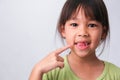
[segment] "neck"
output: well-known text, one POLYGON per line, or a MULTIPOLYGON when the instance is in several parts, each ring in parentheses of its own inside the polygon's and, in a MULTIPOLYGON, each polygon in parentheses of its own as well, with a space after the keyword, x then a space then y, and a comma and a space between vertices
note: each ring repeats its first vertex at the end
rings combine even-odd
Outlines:
POLYGON ((84 66, 85 65, 95 65, 96 63, 100 63, 101 61, 97 58, 95 54, 84 57, 80 57, 73 53, 69 54, 68 57, 69 62, 71 62, 71 63, 84 66))
POLYGON ((103 72, 104 66, 103 62, 98 59, 94 53, 93 52, 93 56, 92 54, 87 57, 88 56, 84 57, 80 57, 73 53, 72 53, 68 55, 68 62, 70 66, 70 67, 75 74, 82 79, 87 80, 89 80, 91 77, 91 80, 94 80, 103 72))

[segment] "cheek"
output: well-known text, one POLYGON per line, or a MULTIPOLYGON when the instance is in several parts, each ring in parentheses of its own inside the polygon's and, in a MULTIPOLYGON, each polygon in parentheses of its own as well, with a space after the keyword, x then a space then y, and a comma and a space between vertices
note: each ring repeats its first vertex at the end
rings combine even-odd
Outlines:
POLYGON ((102 33, 100 32, 96 34, 94 32, 94 36, 92 38, 94 45, 96 45, 96 47, 100 44, 102 33))
POLYGON ((74 32, 72 30, 72 33, 70 29, 69 31, 67 30, 65 31, 65 35, 66 43, 69 45, 73 45, 74 43, 75 35, 74 37, 74 32))
POLYGON ((69 45, 73 45, 74 43, 74 36, 71 34, 66 35, 66 36, 65 40, 66 38, 66 43, 69 45))

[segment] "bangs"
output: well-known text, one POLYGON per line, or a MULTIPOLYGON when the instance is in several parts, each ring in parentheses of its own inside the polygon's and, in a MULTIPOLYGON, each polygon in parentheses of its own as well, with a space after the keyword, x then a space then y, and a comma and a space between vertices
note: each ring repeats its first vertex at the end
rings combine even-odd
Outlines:
POLYGON ((92 20, 96 20, 95 15, 94 17, 94 12, 92 10, 89 6, 87 6, 80 4, 82 5, 79 5, 77 9, 75 9, 77 10, 73 12, 70 18, 71 19, 76 18, 80 10, 82 11, 85 17, 91 19, 92 20))
POLYGON ((62 29, 60 27, 60 26, 64 26, 66 22, 67 21, 71 19, 76 18, 80 10, 82 10, 82 13, 83 11, 85 17, 90 19, 93 20, 100 22, 102 25, 107 27, 107 30, 109 30, 109 25, 108 16, 107 9, 104 3, 100 0, 67 0, 65 4, 62 9, 62 12, 61 12, 59 20, 57 26, 58 26, 58 30, 62 29))

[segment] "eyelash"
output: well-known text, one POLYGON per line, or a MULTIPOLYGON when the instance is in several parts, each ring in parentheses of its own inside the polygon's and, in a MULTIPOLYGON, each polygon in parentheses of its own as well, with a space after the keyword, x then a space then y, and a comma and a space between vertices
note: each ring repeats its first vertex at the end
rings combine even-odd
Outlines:
POLYGON ((74 27, 77 27, 79 25, 76 23, 71 23, 70 25, 74 27))
MULTIPOLYGON (((88 24, 88 27, 97 27, 97 25, 95 24, 90 23, 92 24, 88 24)), ((79 25, 76 23, 71 23, 70 25, 74 27, 77 27, 79 25)))
POLYGON ((89 24, 88 27, 97 27, 97 25, 95 24, 89 24))

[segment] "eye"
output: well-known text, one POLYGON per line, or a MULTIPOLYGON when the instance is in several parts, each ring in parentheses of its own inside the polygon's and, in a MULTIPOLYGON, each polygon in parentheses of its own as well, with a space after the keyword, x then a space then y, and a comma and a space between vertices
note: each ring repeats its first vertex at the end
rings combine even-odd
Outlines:
POLYGON ((79 25, 77 23, 73 23, 69 25, 72 25, 70 26, 76 27, 79 25))
POLYGON ((87 26, 93 28, 96 27, 98 26, 95 24, 90 24, 87 26))

